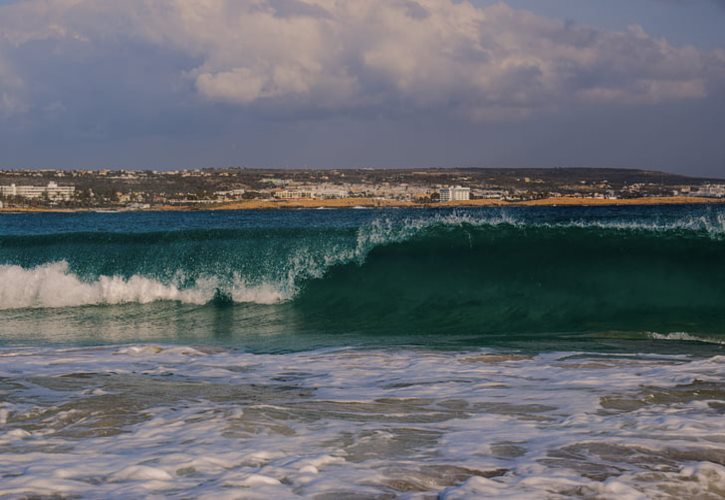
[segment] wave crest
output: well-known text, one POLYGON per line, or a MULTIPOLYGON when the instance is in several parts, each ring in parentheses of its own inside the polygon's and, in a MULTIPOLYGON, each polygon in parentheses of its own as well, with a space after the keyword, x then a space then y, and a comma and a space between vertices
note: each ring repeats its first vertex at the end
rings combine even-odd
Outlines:
MULTIPOLYGON (((551 245, 551 233, 572 248, 598 230, 606 230, 608 238, 620 234, 629 238, 635 233, 651 238, 660 238, 659 233, 669 233, 681 246, 683 233, 697 245, 720 245, 725 232, 725 214, 718 212, 660 220, 623 218, 553 221, 547 216, 527 216, 512 209, 483 213, 460 211, 406 218, 384 217, 375 219, 350 232, 324 228, 308 234, 302 229, 289 234, 272 231, 268 234, 235 229, 210 232, 173 231, 162 243, 142 233, 130 235, 133 254, 122 269, 112 257, 105 257, 112 266, 98 265, 97 256, 108 249, 124 248, 128 235, 102 236, 88 243, 86 238, 75 238, 71 232, 57 237, 5 237, 5 247, 16 254, 8 264, 0 264, 0 309, 47 308, 169 301, 201 305, 221 299, 236 303, 274 304, 296 298, 305 282, 326 277, 332 267, 347 265, 363 265, 374 251, 396 244, 417 244, 429 239, 447 244, 462 241, 470 245, 481 244, 487 251, 504 248, 510 253, 525 247, 537 248, 532 255, 541 255, 541 244, 551 245), (32 250, 39 258, 23 266, 15 264, 24 260, 20 256, 32 250), (216 245, 227 245, 224 251, 215 252, 216 245), (152 263, 144 268, 136 264, 143 261, 152 263), (32 262, 49 261, 31 268, 32 262)), ((562 272, 571 267, 570 262, 559 259, 558 249, 548 247, 550 266, 558 265, 562 272)), ((680 254, 688 253, 684 247, 662 256, 678 266, 680 254)), ((583 256, 600 246, 598 239, 595 246, 586 241, 582 251, 583 256)), ((419 246, 405 247, 403 251, 420 250, 419 246)), ((446 251, 443 244, 434 251, 446 251)))
POLYGON ((684 332, 676 332, 665 334, 655 333, 657 332, 648 333, 648 337, 653 340, 680 341, 695 342, 719 345, 725 345, 725 340, 712 337, 700 336, 694 335, 684 332))
MULTIPOLYGON (((198 279, 192 287, 182 289, 177 285, 142 276, 136 275, 126 278, 118 276, 101 276, 89 283, 70 272, 68 262, 62 261, 42 265, 31 269, 27 269, 14 265, 0 265, 0 309, 43 308, 54 308, 95 305, 110 305, 132 303, 145 304, 158 301, 175 301, 184 303, 201 305, 210 302, 214 297, 220 285, 218 278, 208 277, 198 279)), ((235 276, 229 293, 235 302, 254 302, 264 304, 279 302, 286 298, 284 293, 271 285, 248 286, 241 278, 235 276)))

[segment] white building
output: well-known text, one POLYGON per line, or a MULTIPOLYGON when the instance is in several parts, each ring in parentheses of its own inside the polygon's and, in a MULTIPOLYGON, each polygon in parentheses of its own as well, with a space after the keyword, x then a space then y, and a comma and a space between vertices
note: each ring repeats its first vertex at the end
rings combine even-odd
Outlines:
POLYGON ((242 197, 245 193, 245 189, 233 189, 235 190, 219 191, 214 192, 214 195, 225 198, 238 198, 242 197))
POLYGON ((505 198, 507 193, 503 190, 495 189, 479 189, 472 192, 477 198, 486 199, 497 199, 501 200, 505 198))
POLYGON ((691 193, 695 196, 706 197, 713 197, 720 198, 725 197, 725 184, 707 184, 699 187, 698 191, 691 193))
POLYGON ((440 202, 459 201, 466 201, 470 200, 470 188, 466 188, 459 186, 448 186, 450 187, 439 190, 440 198, 440 202))
POLYGON ((273 192, 273 197, 277 199, 293 199, 312 198, 312 193, 308 191, 277 190, 273 192))
POLYGON ((73 196, 75 192, 75 186, 59 186, 56 182, 50 181, 47 186, 18 186, 14 184, 0 186, 0 195, 7 197, 20 197, 32 199, 40 198, 46 196, 51 200, 70 200, 73 196))

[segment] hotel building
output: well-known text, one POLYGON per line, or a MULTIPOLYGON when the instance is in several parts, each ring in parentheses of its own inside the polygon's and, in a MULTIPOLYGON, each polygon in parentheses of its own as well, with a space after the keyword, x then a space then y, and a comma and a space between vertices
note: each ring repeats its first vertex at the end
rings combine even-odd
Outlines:
POLYGON ((459 186, 454 186, 439 190, 440 200, 441 202, 458 201, 465 201, 470 200, 470 188, 466 188, 459 186))
POLYGON ((20 186, 13 184, 0 186, 0 196, 9 197, 20 197, 32 199, 39 198, 46 196, 51 200, 70 200, 73 196, 75 192, 75 186, 60 186, 56 183, 52 181, 46 186, 20 186))

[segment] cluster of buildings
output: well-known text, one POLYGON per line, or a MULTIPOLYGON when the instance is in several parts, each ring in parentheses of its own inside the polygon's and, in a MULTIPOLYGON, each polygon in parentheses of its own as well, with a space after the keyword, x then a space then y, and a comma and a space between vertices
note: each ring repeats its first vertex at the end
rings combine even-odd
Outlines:
POLYGON ((377 198, 412 201, 431 196, 431 188, 427 186, 402 182, 398 183, 386 182, 373 183, 369 182, 298 182, 293 180, 272 178, 262 180, 271 187, 257 191, 270 198, 282 200, 297 199, 327 199, 350 198, 377 198))
POLYGON ((702 197, 721 198, 725 198, 725 184, 705 184, 707 185, 700 186, 698 190, 694 191, 691 191, 691 195, 702 197))
MULTIPOLYGON (((435 190, 427 186, 417 185, 411 185, 404 183, 393 185, 388 183, 380 184, 306 185, 287 185, 283 188, 273 189, 267 193, 268 197, 280 200, 313 199, 366 198, 377 198, 413 201, 424 199, 430 199, 435 190)), ((459 186, 450 186, 437 190, 440 202, 459 201, 466 201, 471 199, 471 188, 459 186)), ((243 189, 238 191, 218 192, 214 194, 230 197, 234 194, 240 196, 245 193, 243 189)))
POLYGON ((16 171, 2 172, 6 185, 0 185, 0 206, 52 205, 69 202, 72 206, 144 209, 159 205, 191 205, 221 203, 245 199, 288 200, 355 198, 407 201, 423 203, 439 202, 444 203, 483 199, 517 201, 544 198, 570 197, 614 199, 653 196, 693 196, 725 199, 725 184, 716 184, 709 180, 689 184, 653 182, 645 178, 643 182, 587 180, 571 176, 564 182, 527 177, 511 179, 493 175, 483 177, 443 174, 437 171, 369 172, 365 171, 289 171, 281 173, 266 171, 202 170, 168 172, 144 171, 16 171))
MULTIPOLYGON (((375 184, 330 185, 291 187, 274 190, 270 193, 274 199, 286 200, 293 199, 328 199, 352 197, 366 197, 413 201, 424 199, 430 199, 434 191, 428 186, 404 184, 393 185, 389 183, 375 184)), ((471 188, 459 186, 448 186, 437 190, 439 202, 462 201, 467 201, 471 199, 471 188)))
POLYGON ((74 197, 75 191, 75 186, 71 185, 58 185, 55 181, 51 181, 45 186, 23 185, 9 184, 11 185, 0 185, 0 196, 5 197, 17 197, 31 199, 47 199, 51 201, 69 201, 74 197))

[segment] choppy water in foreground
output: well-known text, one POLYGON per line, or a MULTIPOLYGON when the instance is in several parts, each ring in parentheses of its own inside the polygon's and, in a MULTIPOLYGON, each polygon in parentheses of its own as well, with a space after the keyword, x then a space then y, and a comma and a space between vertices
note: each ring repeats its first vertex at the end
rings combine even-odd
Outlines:
POLYGON ((0 218, 0 495, 230 497, 403 498, 559 498, 721 498, 725 491, 725 209, 716 207, 444 209, 440 210, 309 210, 270 212, 4 215, 0 218))

